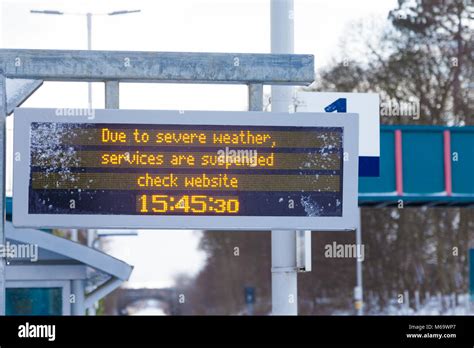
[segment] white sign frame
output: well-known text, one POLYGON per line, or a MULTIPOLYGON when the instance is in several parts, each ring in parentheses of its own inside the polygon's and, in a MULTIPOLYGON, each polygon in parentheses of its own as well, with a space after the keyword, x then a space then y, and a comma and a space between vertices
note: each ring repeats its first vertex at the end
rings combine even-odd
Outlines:
POLYGON ((346 112, 359 114, 359 176, 378 177, 380 174, 380 119, 379 94, 375 93, 324 92, 318 92, 298 91, 296 94, 296 103, 295 108, 296 112, 324 112, 325 108, 339 99, 346 99, 346 112))

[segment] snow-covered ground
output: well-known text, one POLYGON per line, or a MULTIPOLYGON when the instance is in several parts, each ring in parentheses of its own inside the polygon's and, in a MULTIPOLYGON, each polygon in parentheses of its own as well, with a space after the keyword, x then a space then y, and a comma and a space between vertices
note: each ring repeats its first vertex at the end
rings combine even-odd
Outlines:
POLYGON ((469 294, 458 296, 458 305, 454 305, 454 298, 447 296, 441 297, 441 302, 439 297, 434 296, 424 303, 421 304, 419 310, 409 307, 407 308, 400 304, 396 303, 391 304, 387 309, 379 314, 386 315, 474 315, 474 303, 469 301, 469 294))

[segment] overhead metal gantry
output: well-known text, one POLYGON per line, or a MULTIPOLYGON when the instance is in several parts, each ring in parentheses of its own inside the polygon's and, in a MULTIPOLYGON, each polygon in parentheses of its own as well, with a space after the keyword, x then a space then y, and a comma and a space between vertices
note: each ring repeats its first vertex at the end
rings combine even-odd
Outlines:
MULTIPOLYGON (((170 83, 243 84, 248 86, 249 110, 258 111, 263 109, 263 85, 283 85, 294 86, 311 84, 314 80, 314 59, 312 55, 275 54, 218 53, 148 52, 111 51, 52 50, 0 49, 0 197, 5 197, 5 124, 6 116, 23 102, 45 81, 70 81, 105 82, 105 108, 119 108, 119 82, 170 83), (21 91, 9 96, 8 91, 12 89, 12 84, 18 85, 15 91, 21 91)), ((0 315, 5 313, 5 260, 0 258, 0 315)), ((0 243, 5 243, 4 218, 0 226, 0 243)), ((0 210, 5 217, 5 199, 0 201, 0 210)))
POLYGON ((308 85, 314 81, 314 61, 312 55, 266 54, 231 53, 150 52, 114 51, 56 50, 0 49, 0 67, 5 77, 19 79, 34 79, 48 81, 103 81, 114 80, 122 82, 144 82, 207 83, 246 84, 255 83, 278 85, 308 85))

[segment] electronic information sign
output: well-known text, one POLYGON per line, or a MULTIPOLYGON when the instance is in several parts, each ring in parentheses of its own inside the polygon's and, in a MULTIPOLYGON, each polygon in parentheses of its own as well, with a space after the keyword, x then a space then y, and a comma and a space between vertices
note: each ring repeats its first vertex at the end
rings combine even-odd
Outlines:
POLYGON ((124 228, 284 229, 351 229, 355 227, 357 203, 358 116, 354 114, 289 114, 254 112, 100 110, 26 109, 20 108, 15 111, 14 132, 14 193, 13 221, 16 226, 47 227, 124 228))

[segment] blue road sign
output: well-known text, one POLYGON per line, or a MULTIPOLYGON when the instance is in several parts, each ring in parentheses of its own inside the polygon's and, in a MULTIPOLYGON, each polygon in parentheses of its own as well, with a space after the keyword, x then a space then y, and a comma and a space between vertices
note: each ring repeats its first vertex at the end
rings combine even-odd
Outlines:
POLYGON ((254 304, 255 302, 255 288, 253 287, 246 287, 244 288, 245 296, 245 300, 246 304, 254 304))
POLYGON ((296 94, 296 112, 319 112, 323 111, 329 113, 333 112, 342 113, 359 113, 359 177, 378 177, 380 174, 380 138, 379 95, 375 93, 356 93, 334 92, 309 92, 301 91, 296 94))

